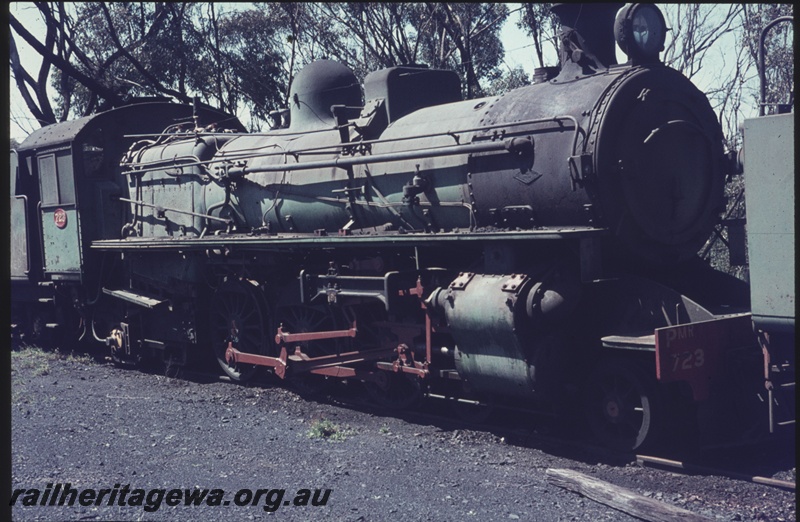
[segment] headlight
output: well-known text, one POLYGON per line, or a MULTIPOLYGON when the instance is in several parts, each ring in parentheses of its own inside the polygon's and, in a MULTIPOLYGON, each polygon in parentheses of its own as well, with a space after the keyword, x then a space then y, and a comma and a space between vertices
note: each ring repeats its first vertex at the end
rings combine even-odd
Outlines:
POLYGON ((617 14, 614 31, 617 43, 626 55, 633 61, 643 62, 658 61, 660 52, 663 51, 666 33, 666 23, 661 11, 653 4, 627 4, 617 14))

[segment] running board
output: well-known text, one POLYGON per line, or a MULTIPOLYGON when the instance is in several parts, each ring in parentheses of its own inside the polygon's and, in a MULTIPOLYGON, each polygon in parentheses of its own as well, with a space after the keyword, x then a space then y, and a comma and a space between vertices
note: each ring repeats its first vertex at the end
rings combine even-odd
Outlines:
POLYGON ((153 309, 167 302, 167 300, 161 300, 141 294, 126 290, 111 290, 103 287, 103 293, 123 300, 149 309, 153 309))

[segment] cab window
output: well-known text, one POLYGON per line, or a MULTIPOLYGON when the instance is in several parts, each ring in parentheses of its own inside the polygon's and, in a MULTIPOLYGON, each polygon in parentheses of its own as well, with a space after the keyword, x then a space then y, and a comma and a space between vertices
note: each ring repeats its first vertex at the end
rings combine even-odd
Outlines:
POLYGON ((75 203, 74 185, 69 152, 55 153, 38 156, 38 168, 41 186, 41 194, 42 206, 67 205, 75 203))

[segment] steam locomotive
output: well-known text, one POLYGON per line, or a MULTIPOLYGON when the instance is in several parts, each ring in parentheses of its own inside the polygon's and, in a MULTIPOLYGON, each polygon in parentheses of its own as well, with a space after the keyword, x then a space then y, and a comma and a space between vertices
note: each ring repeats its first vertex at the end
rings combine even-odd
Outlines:
MULTIPOLYGON (((33 336, 49 330, 102 342, 118 365, 132 365, 155 358, 171 366, 216 364, 230 381, 245 381, 265 369, 310 394, 336 379, 356 381, 384 407, 407 407, 423 396, 448 399, 472 409, 494 404, 583 417, 598 441, 629 451, 687 432, 707 443, 793 423, 794 312, 781 311, 780 330, 767 345, 761 327, 754 332, 748 285, 712 269, 697 256, 723 211, 725 176, 736 167, 724 151, 721 128, 707 98, 684 76, 660 62, 667 25, 657 7, 646 4, 560 4, 553 7, 562 24, 560 67, 537 70, 532 84, 495 97, 462 100, 458 74, 411 64, 371 72, 362 84, 346 66, 327 60, 310 63, 293 79, 288 108, 273 112, 270 132, 248 134, 237 119, 212 108, 157 101, 132 104, 35 131, 12 155, 12 321, 33 336), (629 60, 616 64, 615 41, 629 60)), ((793 124, 782 132, 790 152, 793 124)), ((757 173, 766 159, 751 151, 757 173)), ((791 182, 792 165, 781 166, 791 182)))

